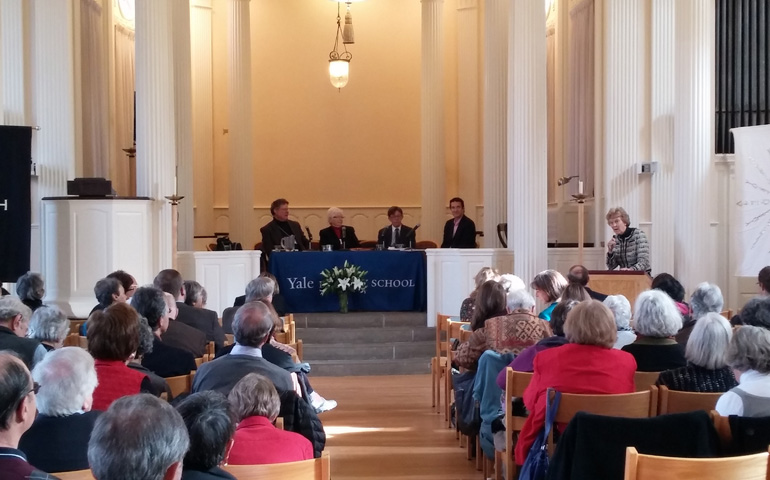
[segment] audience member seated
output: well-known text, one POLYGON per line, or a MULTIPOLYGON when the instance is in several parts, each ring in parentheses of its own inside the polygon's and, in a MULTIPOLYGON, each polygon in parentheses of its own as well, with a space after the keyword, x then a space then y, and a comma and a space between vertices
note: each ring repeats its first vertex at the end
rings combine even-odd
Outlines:
POLYGON ((165 344, 162 340, 162 334, 167 331, 169 323, 169 309, 164 299, 164 292, 155 287, 148 286, 137 289, 132 301, 132 305, 146 320, 153 334, 152 345, 152 350, 143 354, 141 364, 156 374, 162 377, 170 377, 188 374, 197 368, 194 356, 188 351, 165 344))
POLYGON ((687 303, 684 302, 685 291, 683 286, 678 280, 668 273, 662 273, 653 278, 651 286, 651 289, 659 290, 664 292, 674 301, 676 306, 682 317, 683 325, 692 323, 690 307, 687 303))
POLYGON ((397 206, 392 206, 387 210, 388 219, 391 224, 379 230, 377 239, 377 243, 381 245, 386 249, 398 244, 404 245, 408 245, 410 241, 416 243, 415 234, 413 228, 402 224, 403 216, 403 210, 397 206))
POLYGON ((716 405, 717 412, 723 416, 735 415, 747 417, 770 417, 770 331, 763 328, 751 326, 742 326, 735 331, 728 347, 726 358, 727 363, 732 369, 739 384, 721 396, 716 405))
POLYGON ((590 276, 587 268, 582 265, 575 265, 570 268, 567 277, 568 283, 576 283, 584 287, 587 292, 592 299, 598 300, 603 302, 606 299, 607 295, 602 293, 596 292, 591 289, 587 286, 590 280, 590 276))
POLYGON ((34 312, 35 310, 43 305, 42 299, 45 293, 45 289, 44 280, 41 274, 33 272, 28 272, 17 279, 16 288, 16 292, 21 301, 34 312))
POLYGON ((187 325, 176 320, 179 312, 175 298, 171 294, 164 292, 164 301, 166 302, 169 322, 166 332, 162 334, 161 339, 166 344, 192 353, 195 358, 201 358, 206 352, 207 341, 206 334, 195 328, 187 325))
POLYGON ((747 325, 770 329, 770 296, 759 296, 751 299, 745 304, 739 315, 734 316, 731 320, 731 324, 736 325, 747 325))
POLYGON ((93 476, 100 480, 118 479, 123 480, 168 480, 181 478, 182 463, 189 446, 188 434, 181 416, 168 403, 150 395, 137 395, 122 398, 113 403, 108 410, 99 417, 93 430, 88 449, 88 458, 93 476))
POLYGON ((191 280, 184 281, 185 296, 184 303, 189 306, 199 308, 205 308, 207 301, 207 292, 199 282, 191 280))
POLYGON ((631 307, 629 302, 625 296, 621 295, 609 295, 603 302, 610 310, 613 314, 616 324, 618 337, 615 344, 614 348, 619 349, 626 345, 633 343, 636 339, 636 335, 630 325, 631 313, 631 307))
POLYGON ((94 392, 93 408, 97 410, 106 410, 115 399, 144 392, 156 394, 149 377, 128 367, 127 363, 133 359, 139 346, 140 325, 139 320, 141 318, 133 308, 125 303, 116 303, 103 311, 94 312, 89 322, 88 333, 88 348, 95 361, 95 366, 99 383, 94 392))
POLYGON ((340 208, 332 207, 327 212, 327 218, 330 226, 319 231, 319 242, 321 250, 327 245, 331 246, 332 250, 342 250, 360 247, 360 243, 356 235, 353 227, 344 225, 343 226, 344 214, 340 208))
POLYGON ((499 276, 497 270, 491 267, 482 267, 474 278, 475 288, 466 299, 462 302, 460 310, 460 320, 464 322, 470 322, 473 316, 477 294, 482 285, 486 282, 492 280, 497 280, 498 276, 499 276))
POLYGON ((501 284, 495 280, 489 280, 484 283, 479 290, 476 299, 473 315, 470 322, 470 330, 475 331, 484 327, 485 322, 489 319, 507 314, 507 309, 505 291, 501 284))
POLYGON ((4 480, 46 480, 55 478, 40 471, 31 465, 22 451, 18 449, 19 441, 22 436, 33 424, 36 414, 36 396, 35 392, 38 388, 37 384, 33 383, 30 373, 22 361, 12 353, 0 351, 0 471, 4 480))
POLYGON ((211 391, 206 391, 190 395, 176 406, 187 428, 190 446, 184 458, 182 475, 181 480, 208 480, 225 479, 236 480, 233 476, 220 467, 224 462, 235 431, 235 418, 226 397, 222 393, 211 391))
POLYGON ((534 315, 535 302, 531 295, 525 290, 517 290, 507 294, 507 315, 490 318, 485 322, 484 326, 473 331, 468 341, 460 345, 454 360, 457 365, 472 370, 477 369, 479 359, 485 350, 492 350, 501 354, 511 353, 517 355, 523 350, 552 335, 551 329, 548 323, 534 315))
MULTIPOLYGON (((282 317, 285 316, 287 312, 285 300, 280 291, 279 284, 275 276, 269 272, 265 271, 260 273, 259 277, 267 277, 273 280, 275 284, 275 289, 273 293, 272 304, 278 315, 282 317)), ((242 306, 246 301, 246 295, 236 297, 233 306, 236 307, 242 306)), ((231 327, 227 326, 228 327, 223 327, 227 333, 233 333, 227 329, 231 327)), ((248 285, 245 292, 248 293, 248 285)))
POLYGON ((277 429, 273 424, 280 411, 280 400, 275 388, 267 377, 254 373, 250 373, 241 379, 229 393, 228 398, 236 415, 237 426, 228 458, 228 463, 236 465, 253 465, 292 462, 313 459, 313 446, 307 439, 297 433, 277 429))
POLYGON ((453 218, 449 220, 445 223, 441 248, 476 248, 476 227, 474 222, 464 214, 464 200, 458 197, 455 197, 450 200, 449 207, 453 218))
POLYGON ((99 303, 92 309, 90 313, 105 309, 114 303, 119 302, 126 302, 127 300, 126 294, 120 281, 115 278, 106 277, 97 281, 94 290, 96 298, 99 303))
MULTIPOLYGON (((553 312, 551 321, 549 325, 553 333, 553 336, 543 339, 536 344, 526 348, 518 355, 513 360, 509 365, 513 370, 521 372, 532 372, 534 369, 534 360, 537 354, 542 351, 547 349, 564 345, 568 343, 565 337, 563 328, 567 315, 579 302, 574 301, 560 302, 553 312)), ((506 377, 504 368, 498 375, 496 384, 505 390, 506 377)))
POLYGON ((565 278, 558 271, 552 270, 546 270, 536 275, 529 286, 535 290, 536 298, 544 303, 549 305, 537 315, 538 317, 550 322, 551 313, 561 298, 563 292, 568 284, 565 278))
POLYGON ((131 369, 148 376, 152 389, 152 394, 159 396, 164 392, 167 394, 167 400, 173 399, 173 394, 170 387, 164 378, 158 375, 146 367, 142 365, 144 356, 153 353, 153 342, 155 337, 145 317, 139 317, 139 345, 133 359, 126 364, 131 369))
POLYGON ((92 410, 93 392, 97 385, 97 378, 93 359, 84 349, 77 347, 64 347, 48 354, 33 370, 32 378, 40 387, 37 396, 38 415, 31 427, 22 437, 19 443, 19 449, 25 453, 30 463, 45 471, 52 472, 60 472, 89 469, 87 454, 89 438, 95 422, 101 412, 92 410))
POLYGON ((568 283, 562 293, 560 301, 574 300, 580 302, 592 299, 591 298, 588 292, 582 285, 575 283, 568 283))
POLYGON ((31 313, 31 309, 14 296, 5 296, 0 299, 0 350, 10 350, 17 354, 28 368, 33 368, 46 355, 46 350, 37 340, 26 338, 28 332, 31 313))
POLYGON ((664 385, 673 390, 708 393, 726 392, 737 385, 733 372, 727 365, 725 357, 732 334, 732 329, 728 321, 718 313, 710 312, 702 316, 695 325, 689 337, 685 352, 685 356, 688 362, 687 366, 665 371, 660 374, 657 384, 664 385))
POLYGON ((698 285, 696 289, 692 294, 690 298, 690 307, 692 312, 689 318, 683 315, 683 327, 675 336, 676 341, 681 344, 686 345, 689 337, 697 321, 707 313, 711 312, 719 314, 723 310, 724 302, 721 290, 717 285, 705 282, 698 285))
POLYGON ((636 362, 630 354, 613 348, 616 340, 616 325, 611 312, 600 301, 590 300, 577 304, 567 316, 564 329, 568 344, 561 347, 542 351, 535 357, 533 377, 523 396, 526 408, 531 412, 523 427, 515 448, 515 459, 517 464, 522 465, 535 438, 544 425, 547 388, 552 388, 563 393, 596 394, 618 394, 635 392, 634 373, 636 369, 636 362))
POLYGON ((641 293, 638 297, 635 304, 634 327, 638 338, 631 344, 624 346, 622 350, 631 353, 634 357, 639 371, 657 372, 685 366, 684 346, 677 343, 673 337, 682 327, 682 318, 672 299, 665 293, 659 290, 650 290, 641 293))
POLYGON ((222 348, 224 344, 225 335, 223 330, 218 321, 218 316, 216 312, 205 309, 192 307, 184 303, 185 296, 184 281, 181 275, 178 271, 171 269, 162 270, 154 279, 154 285, 163 291, 170 294, 175 298, 179 312, 176 321, 180 322, 204 332, 207 340, 215 342, 215 350, 222 348))
POLYGON ((758 284, 760 292, 759 291, 760 295, 765 296, 770 296, 770 266, 764 266, 758 274, 758 284))
POLYGON ((125 295, 127 300, 126 301, 130 303, 134 293, 138 286, 136 280, 133 276, 122 270, 118 270, 111 273, 106 278, 114 278, 118 280, 123 287, 125 295))
POLYGON ((62 347, 64 341, 69 334, 70 326, 70 321, 67 317, 58 307, 52 306, 44 306, 34 311, 32 315, 30 323, 28 337, 39 341, 48 352, 62 347))
MULTIPOLYGON (((278 342, 274 337, 274 332, 284 332, 285 330, 283 321, 274 308, 272 304, 273 294, 277 285, 274 279, 266 276, 260 276, 250 282, 247 288, 247 301, 251 302, 255 301, 259 301, 265 304, 270 310, 275 329, 271 332, 269 342, 265 344, 282 351, 292 356, 297 352, 291 347, 278 342)), ((268 349, 268 355, 272 350, 268 349)))

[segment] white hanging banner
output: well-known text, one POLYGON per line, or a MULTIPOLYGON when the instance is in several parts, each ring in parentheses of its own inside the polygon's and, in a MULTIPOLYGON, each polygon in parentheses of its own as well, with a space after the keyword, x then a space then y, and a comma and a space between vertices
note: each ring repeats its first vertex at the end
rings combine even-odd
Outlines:
POLYGON ((770 125, 731 128, 735 142, 735 161, 736 199, 734 207, 734 220, 732 224, 732 242, 736 251, 737 276, 755 277, 763 267, 770 265, 770 125))

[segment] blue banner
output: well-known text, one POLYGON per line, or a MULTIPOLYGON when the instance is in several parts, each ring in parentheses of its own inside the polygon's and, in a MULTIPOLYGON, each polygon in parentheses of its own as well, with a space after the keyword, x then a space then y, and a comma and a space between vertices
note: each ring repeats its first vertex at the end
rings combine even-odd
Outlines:
POLYGON ((349 295, 349 309, 363 311, 425 311, 427 298, 426 283, 426 263, 423 251, 352 251, 320 252, 304 251, 302 252, 271 252, 270 257, 270 271, 278 279, 281 295, 286 299, 286 308, 288 312, 324 312, 339 311, 339 302, 336 294, 320 295, 321 272, 325 269, 330 269, 336 266, 341 267, 346 260, 368 272, 365 278, 367 286, 366 293, 353 293, 349 295))

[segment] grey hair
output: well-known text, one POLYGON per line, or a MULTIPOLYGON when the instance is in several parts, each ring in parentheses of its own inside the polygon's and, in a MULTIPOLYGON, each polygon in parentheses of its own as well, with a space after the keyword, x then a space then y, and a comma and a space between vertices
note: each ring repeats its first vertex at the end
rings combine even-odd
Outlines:
POLYGON ((37 407, 40 413, 50 416, 65 416, 77 413, 81 411, 86 399, 92 395, 98 383, 93 357, 85 350, 79 347, 66 347, 49 352, 32 370, 32 379, 41 386, 37 396, 37 407))
POLYGON ((57 307, 53 306, 44 306, 34 311, 31 317, 28 337, 36 339, 42 342, 44 341, 56 343, 64 340, 69 332, 70 326, 70 322, 66 315, 57 307))
POLYGON ((654 289, 642 292, 636 299, 634 315, 636 332, 644 336, 655 338, 663 338, 675 335, 682 327, 682 320, 681 315, 674 302, 664 291, 654 289))
POLYGON ((272 382, 265 376, 255 373, 249 373, 240 380, 229 393, 228 398, 236 417, 239 422, 246 418, 253 416, 260 416, 267 417, 272 423, 277 417, 280 410, 280 401, 279 396, 272 382))
POLYGON ((272 313, 267 305, 258 301, 246 303, 236 311, 232 326, 235 341, 239 345, 250 347, 261 347, 268 339, 270 332, 274 326, 274 321, 272 313))
POLYGON ((140 357, 147 354, 152 353, 154 346, 154 341, 155 337, 152 329, 149 324, 148 320, 144 317, 139 317, 138 321, 139 325, 139 344, 136 353, 136 357, 140 357))
POLYGON ((107 277, 97 281, 94 287, 94 294, 100 305, 107 306, 111 305, 114 301, 112 297, 114 294, 118 294, 122 285, 118 279, 107 277))
POLYGON ((18 297, 8 296, 0 297, 0 323, 4 323, 8 322, 18 315, 21 314, 24 321, 28 321, 30 318, 32 313, 31 309, 24 304, 18 297))
POLYGON ((702 316, 696 323, 689 337, 686 347, 685 356, 688 361, 696 365, 707 369, 714 370, 724 367, 726 363, 726 352, 732 336, 732 331, 730 323, 718 313, 710 312, 702 316))
POLYGON ((703 282, 697 286, 690 298, 690 303, 692 310, 695 321, 710 312, 718 313, 722 311, 724 304, 723 296, 719 286, 707 282, 703 282))
POLYGON ((257 277, 248 283, 245 293, 246 295, 245 302, 251 302, 267 298, 269 295, 273 294, 275 287, 275 283, 270 277, 257 277))
POLYGON ((88 447, 88 460, 94 477, 103 480, 162 480, 168 469, 174 464, 182 461, 189 446, 188 432, 180 414, 166 402, 149 394, 140 394, 120 398, 111 404, 107 411, 99 416, 92 431, 88 447))
POLYGON ((44 279, 40 273, 28 272, 17 279, 16 286, 16 292, 21 299, 34 300, 41 300, 43 297, 45 292, 44 285, 44 279))
POLYGON ((535 306, 535 301, 531 294, 525 289, 509 291, 506 295, 507 308, 511 311, 519 309, 524 309, 529 310, 535 306))
POLYGON ((199 300, 202 300, 203 294, 203 289, 202 285, 198 282, 194 280, 188 280, 184 281, 185 295, 184 303, 191 306, 199 300))
POLYGON ((344 216, 344 214, 343 210, 337 207, 332 207, 328 209, 327 214, 327 220, 330 224, 331 223, 331 219, 334 215, 338 214, 344 216))
POLYGON ((734 333, 727 350, 726 359, 727 364, 732 368, 741 372, 753 370, 763 374, 770 373, 770 331, 761 327, 747 326, 740 326, 734 333))
POLYGON ((608 307, 612 313, 618 330, 624 330, 630 328, 631 312, 631 305, 627 298, 623 295, 608 295, 603 302, 606 307, 608 307))
POLYGON ((515 290, 521 290, 526 288, 526 286, 522 279, 515 275, 511 274, 504 274, 499 276, 499 283, 502 285, 506 292, 511 292, 515 290))

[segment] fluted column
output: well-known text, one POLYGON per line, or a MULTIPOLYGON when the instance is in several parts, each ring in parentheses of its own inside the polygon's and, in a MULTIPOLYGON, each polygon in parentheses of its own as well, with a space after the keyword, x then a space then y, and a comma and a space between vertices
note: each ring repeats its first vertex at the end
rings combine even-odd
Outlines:
POLYGON ((154 239, 153 266, 156 271, 172 266, 172 231, 171 208, 165 197, 175 192, 175 165, 177 154, 176 142, 174 66, 174 39, 173 30, 174 6, 172 2, 152 0, 136 0, 136 93, 137 187, 138 196, 148 196, 154 200, 153 213, 153 227, 154 239))
POLYGON ((0 97, 2 104, 0 122, 5 125, 25 125, 28 121, 29 95, 25 75, 28 71, 28 49, 30 49, 29 41, 26 37, 30 18, 28 10, 30 3, 24 0, 0 0, 0 89, 3 93, 0 97))
POLYGON ((250 0, 228 0, 228 55, 229 143, 230 147, 229 228, 231 238, 245 245, 254 245, 256 241, 254 234, 253 203, 253 191, 252 124, 252 117, 250 31, 250 0))
MULTIPOLYGON (((639 221, 638 164, 648 160, 643 154, 646 147, 643 138, 645 131, 645 81, 647 74, 645 63, 646 40, 645 33, 646 0, 605 1, 605 28, 604 49, 605 53, 604 104, 604 187, 605 199, 604 208, 597 212, 603 217, 608 208, 620 206, 628 212, 633 226, 637 226, 639 221)), ((611 235, 606 226, 607 238, 611 235)))
POLYGON ((76 129, 77 122, 76 111, 74 32, 73 8, 70 2, 56 2, 34 1, 34 43, 35 47, 34 62, 34 87, 35 109, 29 123, 40 126, 41 130, 33 135, 33 155, 39 171, 38 187, 39 197, 66 195, 66 181, 76 177, 76 161, 79 157, 76 129))
POLYGON ((674 254, 675 216, 676 210, 671 206, 675 204, 674 153, 674 114, 675 110, 674 83, 674 20, 675 0, 653 0, 652 6, 651 71, 651 119, 652 123, 651 138, 651 160, 658 163, 659 169, 651 178, 651 202, 652 228, 650 241, 653 246, 651 253, 651 261, 655 272, 674 272, 674 254))
POLYGON ((445 196, 445 143, 444 120, 444 66, 443 57, 444 53, 443 0, 421 0, 422 8, 422 27, 421 108, 421 221, 424 238, 440 242, 443 234, 443 224, 446 219, 446 207, 448 200, 445 196))
MULTIPOLYGON (((507 171, 506 167, 507 155, 507 85, 509 0, 486 0, 484 16, 484 57, 483 74, 484 78, 483 141, 483 156, 484 242, 484 247, 501 247, 496 231, 497 224, 507 220, 506 195, 507 171)), ((508 246, 512 247, 509 239, 508 246)))
POLYGON ((547 269, 547 146, 546 123, 547 119, 546 76, 546 53, 545 14, 542 2, 530 1, 515 1, 511 3, 510 17, 510 31, 508 47, 508 107, 507 142, 508 148, 507 167, 509 243, 514 251, 514 273, 528 283, 537 272, 547 269))
POLYGON ((676 0, 675 23, 676 67, 674 139, 676 199, 675 256, 675 274, 688 292, 692 292, 699 282, 716 280, 714 239, 715 233, 710 221, 715 210, 714 200, 712 154, 713 143, 712 136, 714 111, 713 88, 714 76, 715 8, 713 0, 676 0))

